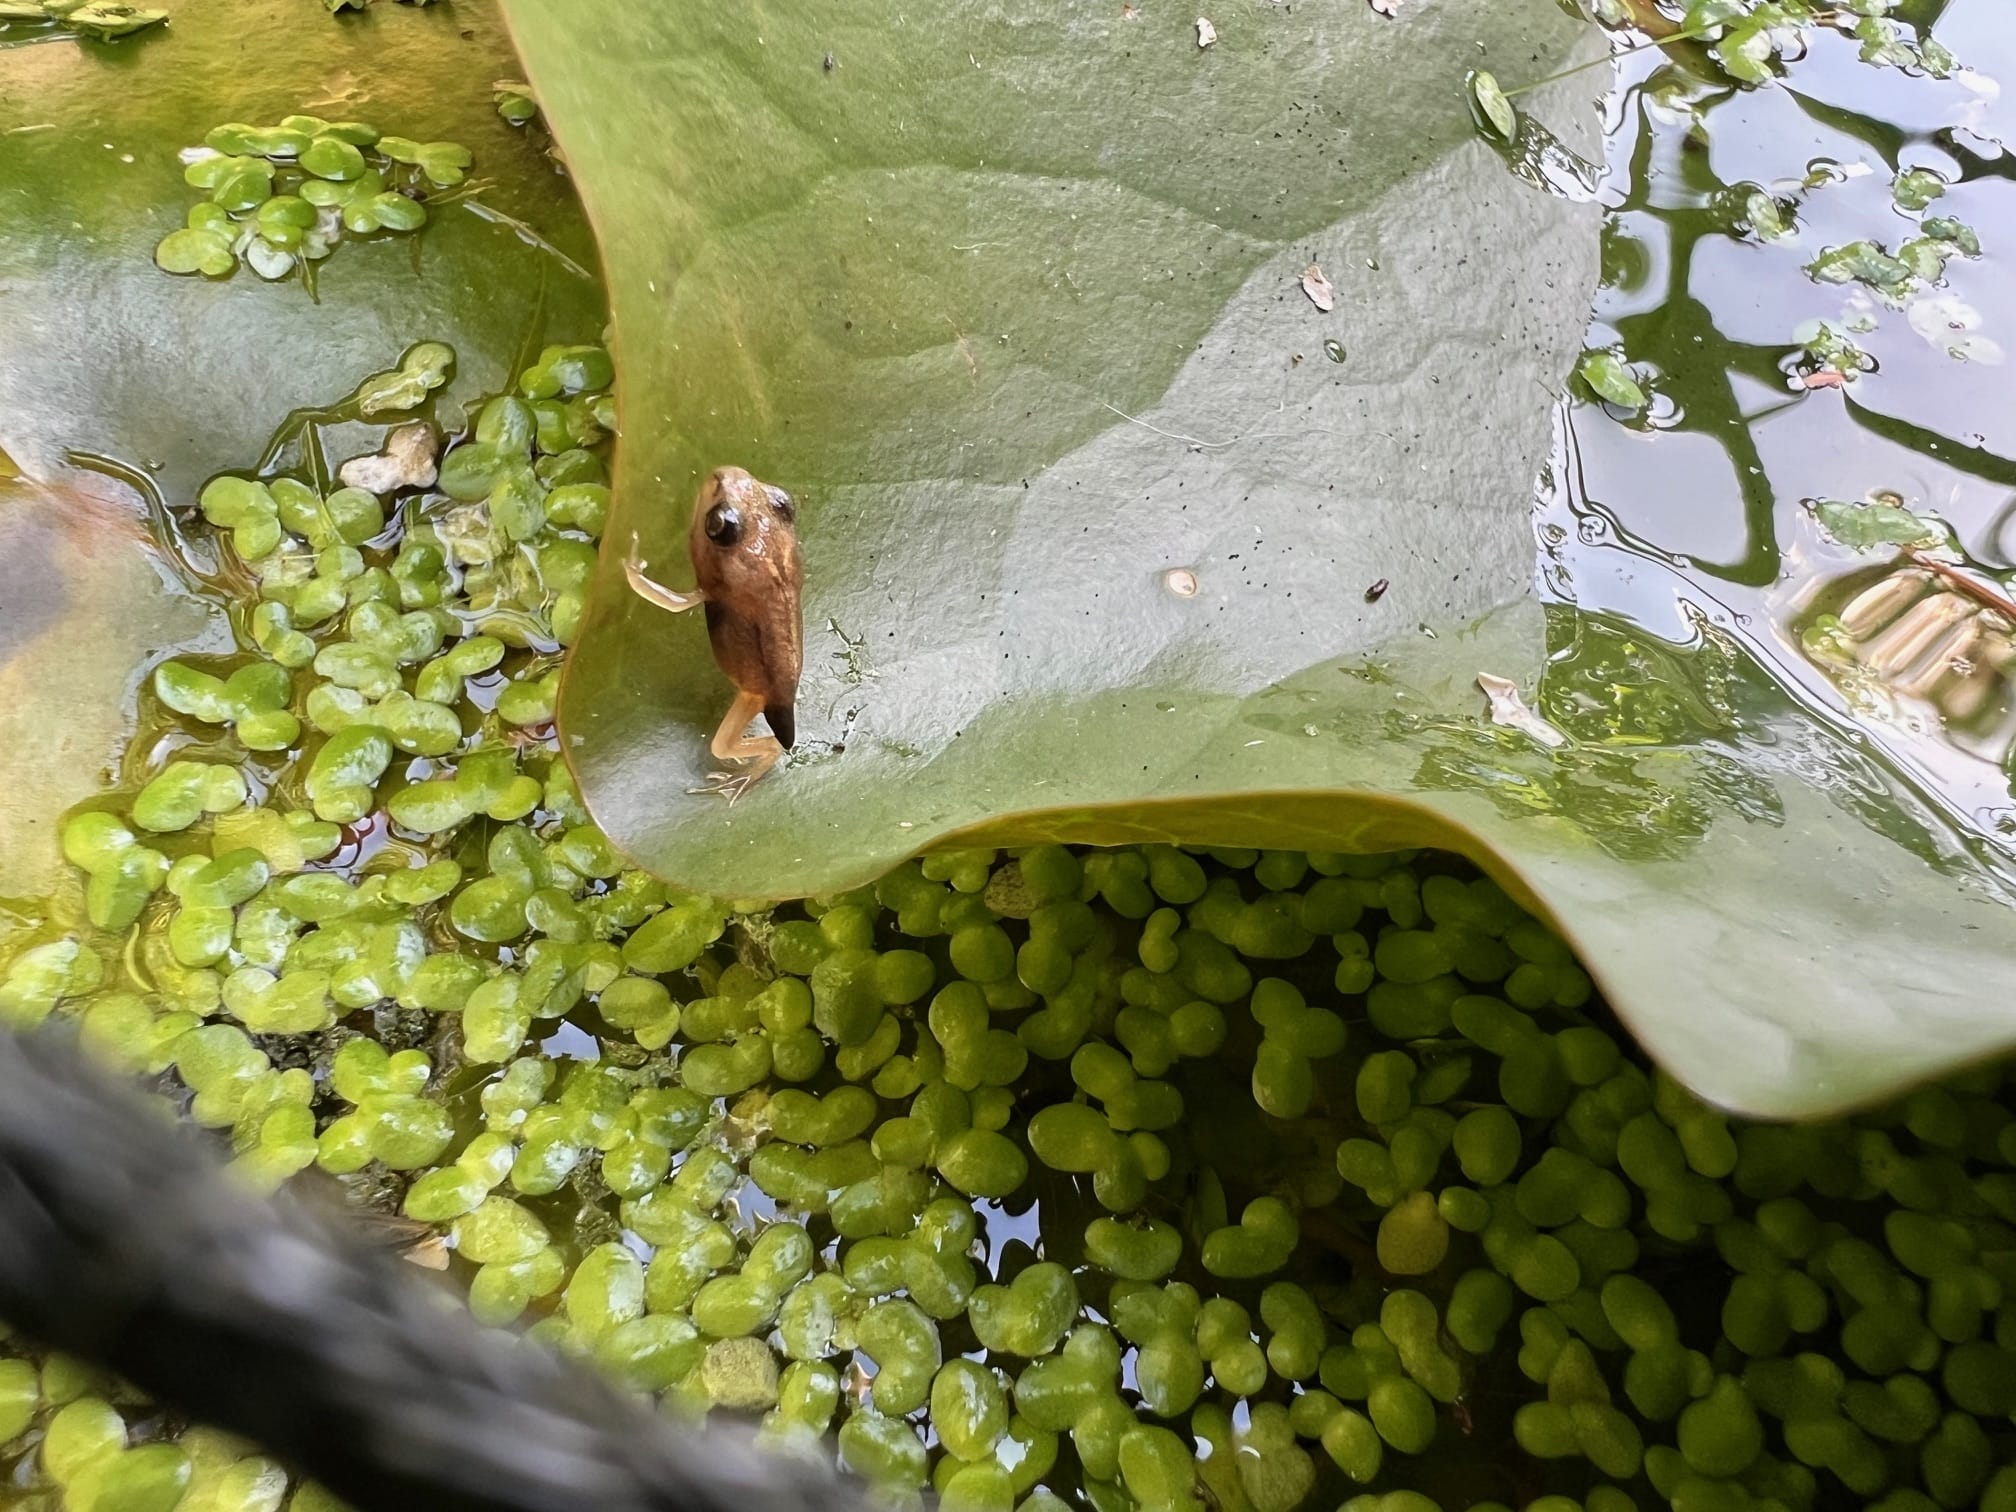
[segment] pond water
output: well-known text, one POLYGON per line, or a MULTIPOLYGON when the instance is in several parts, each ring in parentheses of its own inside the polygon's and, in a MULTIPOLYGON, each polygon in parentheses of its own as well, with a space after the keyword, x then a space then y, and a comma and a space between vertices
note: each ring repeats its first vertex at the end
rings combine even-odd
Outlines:
POLYGON ((1740 89, 1685 44, 1622 58, 1598 194, 1606 212, 1604 276, 1587 340, 1591 350, 1620 345, 1648 382, 1652 403, 1637 417, 1583 396, 1565 406, 1555 471, 1539 512, 1543 595, 1588 615, 1614 616, 1675 644, 1723 635, 1842 740, 1869 748, 1912 789, 1990 847, 1984 857, 1999 870, 2016 851, 2008 775, 2009 692, 1994 659, 2012 627, 1997 615, 1944 641, 1929 629, 1873 674, 1859 658, 1823 660, 1806 644, 1813 619, 1886 575, 1895 546, 1854 555, 1827 538, 1807 502, 1887 497, 1952 529, 1963 569, 1993 587, 2016 567, 2016 411, 2004 358, 2016 345, 2016 289, 2001 258, 2016 227, 2016 162, 2002 145, 2016 128, 2016 103, 1998 83, 2016 75, 2016 35, 1999 0, 1957 0, 1915 14, 1964 64, 1951 79, 1863 63, 1856 40, 1821 26, 1780 86, 1740 89), (1861 283, 1822 283, 1806 267, 1829 249, 1871 238, 1894 251, 1928 214, 1955 217, 1978 234, 1983 255, 1948 261, 1943 282, 1888 299, 1861 283), (1867 369, 1839 382, 1804 349, 1821 322, 1866 354, 1867 369), (1789 233, 1767 240, 1739 223, 1744 195, 1762 189, 1783 207, 1789 233), (1947 187, 1922 214, 1894 203, 1896 175, 1926 169, 1947 187), (1990 687, 1960 693, 1950 662, 1972 656, 1990 687), (1946 684, 1912 654, 1945 652, 1946 684))

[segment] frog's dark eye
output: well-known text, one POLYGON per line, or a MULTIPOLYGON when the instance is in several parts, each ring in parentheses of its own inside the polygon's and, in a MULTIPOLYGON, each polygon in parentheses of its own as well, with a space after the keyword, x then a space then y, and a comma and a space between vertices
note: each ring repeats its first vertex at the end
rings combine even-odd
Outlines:
POLYGON ((787 524, 795 523, 796 506, 790 495, 780 488, 770 485, 765 485, 766 491, 775 512, 787 524))
POLYGON ((724 502, 714 505, 705 516, 703 528, 707 538, 719 547, 732 547, 742 538, 744 526, 741 512, 732 505, 724 502))

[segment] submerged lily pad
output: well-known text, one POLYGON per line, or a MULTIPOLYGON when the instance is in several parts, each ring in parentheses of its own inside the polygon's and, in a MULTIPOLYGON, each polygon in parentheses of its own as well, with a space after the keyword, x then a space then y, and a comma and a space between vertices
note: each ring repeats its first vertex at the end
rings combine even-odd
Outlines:
MULTIPOLYGON (((184 5, 139 48, 19 47, 6 52, 9 133, 0 156, 0 199, 10 206, 0 255, 0 449, 11 477, 0 497, 0 752, 9 778, 0 803, 0 893, 22 905, 0 909, 0 933, 37 916, 62 867, 52 836, 62 809, 100 787, 121 750, 134 687, 154 660, 177 648, 227 649, 211 611, 171 560, 174 507, 193 505, 205 479, 262 454, 276 417, 292 405, 313 419, 409 353, 383 401, 393 406, 469 396, 508 385, 523 351, 537 351, 548 323, 573 338, 602 325, 588 232, 563 178, 494 113, 489 82, 513 62, 494 11, 388 8, 365 29, 319 25, 292 0, 244 0, 230 5, 184 5), (485 161, 484 214, 444 207, 415 247, 361 244, 322 276, 318 302, 252 279, 173 278, 162 271, 229 272, 229 220, 220 205, 191 203, 173 154, 223 123, 220 152, 278 152, 321 136, 354 143, 357 124, 292 117, 270 132, 234 123, 280 120, 340 82, 344 108, 420 135, 470 144, 485 161), (444 347, 414 348, 433 337, 468 355, 449 374, 444 347), (85 466, 132 480, 150 497, 118 489, 85 466)), ((286 237, 285 204, 261 232, 286 237)), ((270 161, 250 175, 270 184, 270 161)))
POLYGON ((210 650, 229 645, 220 613, 184 592, 147 530, 110 485, 94 490, 44 487, 18 479, 0 483, 0 703, 0 768, 9 775, 0 795, 0 898, 22 901, 20 909, 0 908, 0 941, 12 923, 34 919, 58 880, 68 874, 54 839, 63 809, 97 792, 117 769, 135 685, 145 676, 145 661, 159 646, 208 640, 210 650))
MULTIPOLYGON (((494 8, 383 6, 360 26, 326 24, 295 0, 183 5, 138 48, 21 47, 7 52, 8 135, 0 155, 0 200, 11 206, 0 258, 0 443, 32 477, 58 479, 68 450, 102 453, 150 467, 168 497, 182 503, 221 465, 260 455, 277 410, 331 405, 424 337, 444 340, 466 355, 444 397, 452 401, 506 387, 517 358, 553 335, 596 332, 602 319, 590 239, 569 185, 540 150, 495 114, 491 83, 516 64, 494 8), (362 238, 319 267, 315 297, 250 276, 170 278, 163 271, 227 274, 235 227, 221 207, 258 205, 271 191, 276 159, 343 171, 378 130, 407 133, 443 170, 459 142, 484 165, 481 191, 428 211, 402 196, 360 212, 373 226, 427 220, 416 238, 362 238), (189 165, 195 188, 185 186, 176 151, 205 139, 218 154, 189 165), (298 115, 306 101, 329 117, 298 115)), ((300 219, 312 207, 283 200, 260 223, 252 249, 266 278, 290 271, 300 219)), ((309 181, 346 193, 358 178, 309 181)))

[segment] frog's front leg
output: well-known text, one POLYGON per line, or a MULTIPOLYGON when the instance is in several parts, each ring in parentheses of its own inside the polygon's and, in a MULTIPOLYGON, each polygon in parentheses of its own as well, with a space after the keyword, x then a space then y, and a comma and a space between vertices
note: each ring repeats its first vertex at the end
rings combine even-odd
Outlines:
POLYGON ((741 772, 719 771, 708 773, 703 787, 687 790, 694 794, 718 794, 732 805, 771 770, 783 756, 784 746, 772 735, 749 735, 749 726, 765 708, 764 696, 740 690, 712 739, 710 750, 716 760, 746 764, 741 772))
POLYGON ((645 570, 648 564, 641 557, 638 535, 633 531, 629 549, 623 563, 628 584, 632 591, 656 606, 675 613, 692 609, 706 601, 703 592, 682 593, 658 583, 647 576, 645 570))

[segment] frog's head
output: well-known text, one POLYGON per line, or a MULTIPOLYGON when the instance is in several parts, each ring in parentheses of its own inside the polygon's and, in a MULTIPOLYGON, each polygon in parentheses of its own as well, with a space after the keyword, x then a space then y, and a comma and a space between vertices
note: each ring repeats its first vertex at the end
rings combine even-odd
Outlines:
POLYGON ((694 546, 698 549, 702 538, 718 551, 738 551, 753 542, 760 551, 769 533, 780 530, 786 537, 795 537, 796 506, 790 495, 780 488, 758 481, 742 468, 727 465, 713 470, 696 497, 694 517, 694 546))
POLYGON ((742 693, 758 697, 778 741, 788 749, 794 740, 793 705, 802 662, 802 561, 796 530, 796 507, 788 493, 732 466, 715 469, 706 479, 696 498, 688 543, 697 583, 706 600, 709 631, 717 662, 742 693))

